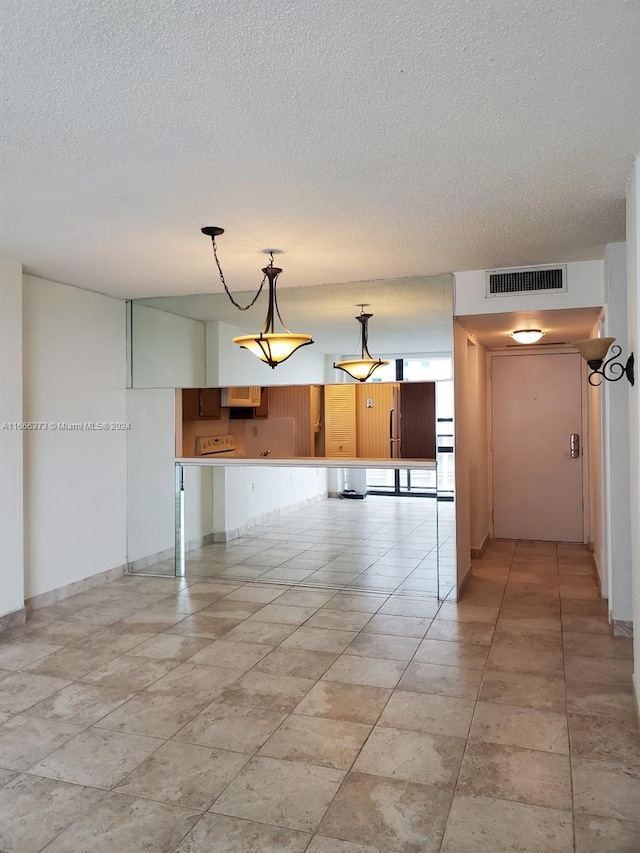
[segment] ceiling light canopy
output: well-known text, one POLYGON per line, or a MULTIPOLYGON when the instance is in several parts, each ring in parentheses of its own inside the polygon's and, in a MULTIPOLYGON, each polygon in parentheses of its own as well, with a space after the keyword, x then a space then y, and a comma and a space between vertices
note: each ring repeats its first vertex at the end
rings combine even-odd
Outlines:
POLYGON ((268 266, 262 269, 263 279, 256 294, 248 305, 242 306, 235 300, 228 287, 218 258, 215 238, 225 232, 223 228, 212 226, 201 228, 204 235, 211 237, 214 255, 221 282, 232 304, 241 311, 246 311, 255 304, 263 289, 265 282, 268 282, 268 310, 262 330, 258 333, 234 337, 233 342, 246 349, 272 368, 276 367, 287 359, 300 348, 313 343, 312 337, 308 334, 291 332, 284 324, 278 307, 276 290, 277 280, 282 269, 274 266, 274 250, 269 250, 270 262, 268 266), (282 330, 276 330, 276 316, 278 320, 282 330))
POLYGON ((511 332, 510 335, 518 344, 533 344, 540 340, 544 336, 544 332, 539 329, 522 329, 511 332))
POLYGON ((368 321, 374 315, 364 312, 364 308, 367 307, 367 303, 360 303, 361 311, 355 319, 360 323, 361 329, 361 357, 358 359, 349 359, 333 363, 334 368, 341 369, 354 379, 358 381, 363 382, 370 378, 373 373, 380 367, 389 364, 388 360, 374 359, 368 349, 368 321))

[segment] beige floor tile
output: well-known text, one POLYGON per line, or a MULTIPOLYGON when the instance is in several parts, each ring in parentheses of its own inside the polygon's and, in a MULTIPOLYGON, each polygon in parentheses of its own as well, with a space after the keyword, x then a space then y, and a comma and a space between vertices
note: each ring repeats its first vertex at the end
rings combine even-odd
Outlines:
POLYGON ((104 665, 122 653, 118 651, 112 652, 103 650, 99 651, 84 649, 71 646, 67 646, 29 666, 24 672, 74 681, 82 678, 87 674, 104 665))
POLYGON ((562 627, 564 631, 579 633, 596 634, 609 636, 611 633, 611 627, 606 616, 585 616, 568 613, 563 613, 562 618, 562 627))
POLYGON ((110 788, 115 785, 161 745, 161 741, 155 738, 143 737, 133 734, 91 728, 86 730, 72 739, 31 768, 31 773, 76 784, 99 788, 110 788))
POLYGON ((168 634, 158 634, 131 649, 129 653, 134 656, 154 660, 170 660, 179 662, 189 659, 200 650, 211 644, 209 639, 168 634))
POLYGON ((328 604, 325 605, 326 608, 336 611, 353 611, 373 614, 378 611, 387 600, 387 595, 366 594, 362 594, 346 592, 341 592, 332 597, 328 604))
POLYGON ((570 765, 568 755, 559 755, 493 743, 477 742, 467 746, 458 782, 457 792, 510 800, 558 809, 571 810, 572 806, 570 765))
POLYGON ((286 717, 286 713, 282 712, 218 702, 213 702, 181 730, 174 735, 174 740, 245 753, 255 753, 280 725, 286 717))
POLYGON ((174 625, 159 629, 173 634, 199 637, 212 640, 223 636, 243 620, 240 618, 211 614, 201 611, 186 618, 174 625))
POLYGON ((484 701, 498 704, 516 705, 559 712, 565 712, 566 703, 564 679, 560 676, 541 675, 533 673, 504 672, 499 670, 493 670, 489 668, 485 673, 479 698, 484 701))
POLYGON ((401 595, 391 595, 381 607, 378 612, 382 615, 407 616, 425 618, 431 619, 435 617, 438 611, 439 603, 433 600, 423 599, 401 595))
POLYGON ((282 642, 282 648, 296 648, 319 651, 341 653, 357 636, 357 631, 348 631, 309 627, 305 625, 299 628, 282 642))
POLYGON ((402 675, 407 665, 404 661, 386 660, 364 657, 360 657, 343 654, 328 670, 322 680, 353 684, 392 688, 395 687, 402 675))
POLYGON ((133 797, 141 797, 201 810, 206 810, 234 778, 250 758, 247 754, 216 749, 194 744, 168 741, 122 780, 115 790, 133 797))
POLYGON ((48 846, 47 853, 111 853, 138 853, 142 850, 165 851, 172 850, 200 816, 199 812, 169 804, 137 799, 118 794, 109 794, 84 816, 69 827, 48 846))
POLYGON ((295 714, 300 714, 370 724, 375 723, 391 693, 391 689, 369 686, 337 683, 337 682, 320 681, 311 689, 307 695, 295 709, 295 714))
POLYGON ((575 838, 575 853, 636 853, 640 848, 640 822, 621 821, 613 818, 598 817, 590 815, 576 814, 574 818, 575 838))
POLYGON ((209 704, 209 701, 194 702, 193 698, 187 694, 163 693, 150 693, 143 690, 110 714, 98 721, 99 728, 159 738, 170 738, 188 723, 209 704))
POLYGON ((415 653, 420 643, 418 638, 399 636, 371 634, 362 632, 358 635, 347 648, 344 654, 371 657, 381 659, 388 659, 404 661, 410 661, 415 653))
POLYGON ((253 615, 265 606, 263 603, 235 601, 226 598, 222 598, 207 606, 204 610, 200 611, 205 614, 215 615, 221 618, 231 618, 246 619, 253 615))
POLYGON ((61 649, 62 645, 46 642, 39 642, 27 639, 19 640, 8 642, 0 642, 0 668, 11 671, 18 671, 61 649))
POLYGON ((64 721, 83 726, 90 726, 120 706, 133 695, 130 691, 117 687, 77 682, 72 684, 29 708, 25 713, 30 716, 40 717, 46 719, 64 721))
POLYGON ((624 721, 613 718, 570 714, 568 718, 571 743, 571 755, 577 757, 627 762, 640 765, 640 734, 635 720, 624 721))
POLYGON ((338 610, 333 610, 326 607, 318 611, 307 623, 304 627, 331 629, 345 631, 359 631, 368 623, 371 618, 371 613, 365 612, 338 610))
POLYGON ((273 647, 278 645, 297 629, 295 625, 291 625, 251 621, 246 621, 241 623, 230 631, 225 636, 225 640, 233 642, 248 642, 266 645, 273 647))
MULTIPOLYGON (((488 661, 488 667, 508 672, 518 672, 551 675, 562 675, 564 661, 562 649, 550 648, 545 644, 540 642, 540 635, 534 639, 528 636, 522 636, 517 639, 512 637, 495 639, 490 650, 488 661)), ((550 632, 546 632, 549 638, 556 640, 561 635, 550 632)))
POLYGON ((408 691, 452 696, 467 699, 476 699, 482 678, 482 673, 474 670, 424 663, 410 663, 398 685, 399 689, 408 691))
POLYGON ((0 766, 11 770, 24 771, 83 731, 83 727, 69 723, 18 715, 5 722, 0 728, 0 766))
POLYGON ((178 661, 152 660, 127 654, 114 659, 105 665, 84 676, 83 681, 103 686, 113 686, 132 693, 142 690, 165 675, 178 665, 178 661))
POLYGON ((437 620, 454 621, 495 624, 498 617, 499 607, 474 604, 466 601, 459 602, 444 602, 440 608, 436 617, 437 620))
POLYGON ((566 715, 550 711, 483 702, 479 701, 476 707, 470 734, 470 742, 485 742, 567 755, 569 754, 569 741, 566 715))
POLYGON ((571 713, 593 716, 609 717, 624 721, 636 721, 636 708, 631 684, 603 684, 586 681, 567 681, 567 710, 571 713))
POLYGON ((97 626, 69 620, 57 620, 49 623, 38 628, 36 632, 37 640, 51 643, 64 645, 75 641, 89 635, 97 630, 97 626))
POLYGON ((427 663, 481 670, 485 667, 489 652, 489 648, 469 643, 448 642, 430 639, 428 634, 427 638, 422 641, 414 657, 415 662, 427 663))
POLYGON ((152 694, 169 693, 187 696, 195 703, 211 702, 215 699, 228 687, 237 681, 243 674, 242 670, 238 670, 197 665, 189 661, 180 664, 166 675, 152 684, 146 691, 152 694))
POLYGON ((350 772, 319 827, 318 834, 341 839, 395 853, 438 853, 442 839, 451 801, 451 791, 438 787, 350 772))
POLYGON ((561 618, 559 612, 551 612, 543 608, 529 607, 522 606, 517 608, 502 608, 497 624, 499 634, 503 628, 511 628, 524 632, 545 630, 559 632, 562 627, 561 618))
POLYGON ((1 788, 13 781, 18 777, 19 773, 15 771, 11 771, 0 768, 0 788, 1 788))
POLYGON ((572 656, 576 655, 589 657, 633 659, 633 642, 631 638, 606 636, 599 636, 594 634, 574 633, 564 630, 563 639, 565 654, 572 656))
POLYGON ((320 678, 337 658, 337 654, 328 652, 305 650, 293 648, 285 648, 281 646, 268 653, 255 667, 256 671, 278 675, 288 675, 316 679, 320 678))
POLYGON ((252 617, 250 621, 257 621, 271 623, 292 625, 299 626, 306 622, 316 613, 317 607, 303 607, 282 605, 278 603, 271 603, 266 605, 252 617))
POLYGON ((271 646, 261 644, 236 642, 223 639, 210 644, 190 658, 189 662, 197 665, 212 666, 232 669, 243 674, 250 669, 271 651, 271 646))
POLYGON ((579 655, 566 655, 565 660, 565 670, 567 682, 572 681, 585 681, 613 685, 617 684, 627 686, 630 682, 633 672, 633 660, 591 657, 579 655))
POLYGON ((426 635, 426 639, 445 641, 451 641, 486 646, 490 646, 493 635, 493 624, 438 619, 433 622, 426 635))
POLYGON ((465 740, 461 738, 376 726, 357 759, 354 766, 354 771, 366 774, 443 787, 454 788, 465 746, 465 740))
POLYGON ((275 588, 265 585, 262 587, 242 586, 225 596, 225 600, 230 600, 245 601, 266 604, 280 597, 286 589, 279 586, 275 588))
POLYGON ((306 849, 311 834, 217 814, 210 813, 203 816, 178 846, 173 853, 240 853, 303 853, 306 849))
POLYGON ((565 598, 562 602, 562 613, 563 617, 568 614, 586 617, 607 618, 607 602, 604 600, 595 601, 587 600, 576 600, 565 598))
POLYGON ((373 616, 364 629, 365 633, 386 634, 394 636, 401 636, 422 639, 425 635, 432 621, 430 618, 409 616, 401 616, 377 614, 373 616))
POLYGON ((45 698, 68 685, 70 680, 24 672, 19 673, 9 673, 0 679, 0 711, 12 714, 18 714, 45 698))
POLYGON ((323 607, 328 602, 336 596, 335 590, 322 590, 298 588, 293 588, 279 596, 277 602, 278 605, 305 607, 310 607, 315 609, 323 607))
POLYGON ((280 760, 259 757, 251 760, 213 805, 210 811, 303 831, 315 831, 337 791, 345 775, 343 771, 280 760))
POLYGON ((93 808, 105 792, 85 787, 33 776, 20 775, 0 790, 0 849, 9 853, 32 853, 39 850, 77 819, 93 808))
POLYGON ((640 809, 640 765, 578 758, 573 758, 572 763, 574 802, 575 811, 627 820, 637 820, 640 809))
POLYGON ((371 726, 352 722, 292 714, 269 739, 261 749, 258 755, 346 770, 350 768, 371 731, 371 726))
POLYGON ((387 726, 392 728, 467 739, 475 705, 473 701, 445 696, 414 693, 396 690, 387 703, 378 721, 378 726, 387 726))
POLYGON ((243 676, 230 687, 221 694, 221 700, 233 704, 246 705, 265 708, 278 711, 292 711, 314 684, 314 679, 280 675, 274 675, 253 670, 243 676))
POLYGON ((305 853, 381 853, 379 848, 331 838, 315 835, 305 853))
POLYGON ((491 840, 491 853, 569 853, 573 853, 573 836, 571 812, 486 797, 462 794, 455 795, 442 847, 442 853, 474 853, 486 849, 487 839, 491 840))

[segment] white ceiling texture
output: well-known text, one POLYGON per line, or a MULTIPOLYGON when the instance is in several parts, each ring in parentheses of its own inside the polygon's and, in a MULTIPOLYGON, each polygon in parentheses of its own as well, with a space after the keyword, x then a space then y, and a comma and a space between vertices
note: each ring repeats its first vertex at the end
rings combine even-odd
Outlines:
POLYGON ((279 289, 603 257, 603 244, 624 239, 624 195, 633 155, 640 150, 640 4, 634 0, 323 0, 235 0, 228 2, 161 0, 5 0, 1 7, 2 89, 2 193, 0 253, 22 261, 27 272, 123 298, 221 292, 208 240, 199 233, 203 224, 225 227, 218 248, 231 290, 252 290, 260 281, 265 248, 281 249, 279 289))

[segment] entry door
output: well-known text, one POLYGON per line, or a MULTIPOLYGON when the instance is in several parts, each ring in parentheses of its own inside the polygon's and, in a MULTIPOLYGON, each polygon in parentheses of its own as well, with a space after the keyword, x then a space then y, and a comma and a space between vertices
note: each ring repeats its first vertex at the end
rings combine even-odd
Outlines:
POLYGON ((492 413, 494 538, 583 542, 582 388, 581 357, 578 353, 492 357, 492 413), (570 450, 571 435, 579 435, 580 454, 573 459, 570 450))

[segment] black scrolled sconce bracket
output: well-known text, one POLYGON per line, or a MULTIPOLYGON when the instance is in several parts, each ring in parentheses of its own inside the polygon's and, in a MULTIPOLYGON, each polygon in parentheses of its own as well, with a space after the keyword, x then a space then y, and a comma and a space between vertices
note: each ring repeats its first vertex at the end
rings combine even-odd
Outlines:
POLYGON ((620 346, 614 345, 610 350, 612 354, 610 358, 606 360, 597 359, 588 361, 588 364, 592 371, 588 378, 589 384, 596 387, 600 385, 603 379, 610 381, 619 381, 622 377, 626 376, 632 387, 635 383, 634 360, 634 354, 631 353, 625 365, 615 360, 620 356, 622 351, 620 346))

